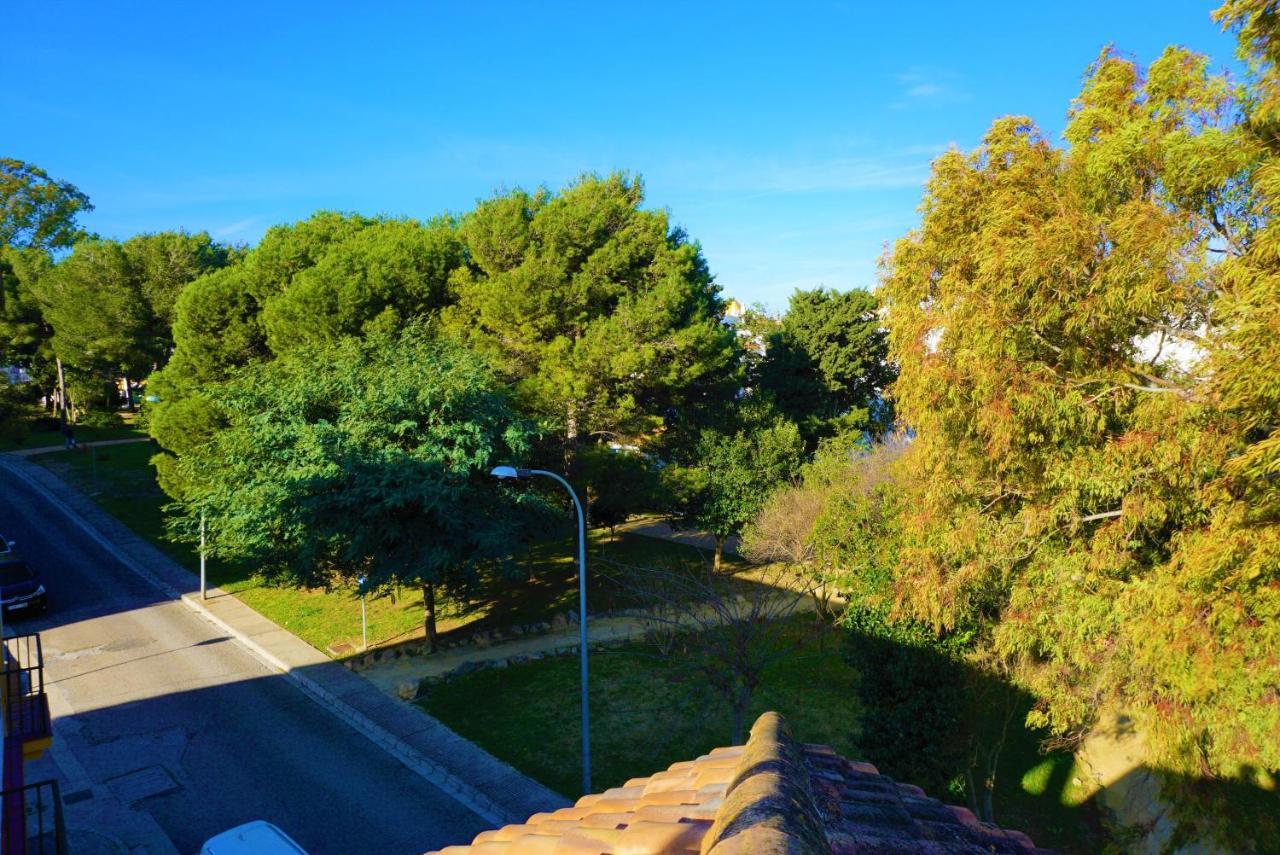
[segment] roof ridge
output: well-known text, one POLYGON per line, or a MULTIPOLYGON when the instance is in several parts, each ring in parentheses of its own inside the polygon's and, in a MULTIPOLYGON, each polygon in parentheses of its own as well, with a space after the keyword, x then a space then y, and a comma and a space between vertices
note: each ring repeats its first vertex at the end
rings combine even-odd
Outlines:
POLYGON ((776 712, 766 712, 755 721, 713 825, 702 840, 701 855, 736 855, 750 853, 762 855, 830 855, 831 849, 810 785, 810 775, 799 746, 792 737, 784 717, 776 712))

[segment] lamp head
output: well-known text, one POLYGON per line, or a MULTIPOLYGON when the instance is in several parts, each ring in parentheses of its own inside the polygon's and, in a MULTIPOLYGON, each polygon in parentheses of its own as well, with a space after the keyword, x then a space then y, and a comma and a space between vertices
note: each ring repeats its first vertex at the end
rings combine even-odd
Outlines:
POLYGON ((491 471, 491 475, 501 480, 510 479, 516 479, 522 477, 521 471, 511 466, 496 466, 491 471))

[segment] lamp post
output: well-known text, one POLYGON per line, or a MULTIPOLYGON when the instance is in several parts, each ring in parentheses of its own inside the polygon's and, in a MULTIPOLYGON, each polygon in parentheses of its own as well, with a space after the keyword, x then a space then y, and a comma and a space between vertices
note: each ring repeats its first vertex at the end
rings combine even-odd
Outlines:
POLYGON ((490 473, 498 479, 523 479, 538 475, 552 478, 563 486, 571 497, 577 514, 578 528, 579 623, 580 631, 580 670, 582 754, 582 777, 584 794, 591 793, 590 728, 588 693, 587 628, 586 619, 586 578, 585 517, 580 500, 568 481, 556 473, 544 470, 519 469, 509 466, 497 466, 490 473))

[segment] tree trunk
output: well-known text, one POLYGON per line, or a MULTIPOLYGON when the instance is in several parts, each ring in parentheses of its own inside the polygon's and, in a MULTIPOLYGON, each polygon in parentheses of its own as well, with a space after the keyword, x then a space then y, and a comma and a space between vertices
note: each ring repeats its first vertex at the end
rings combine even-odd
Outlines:
POLYGON ((424 583, 422 587, 425 610, 425 619, 424 626, 430 652, 434 653, 438 651, 438 638, 436 620, 435 588, 434 583, 424 583))
POLYGON ((732 745, 741 745, 745 744, 745 730, 746 708, 749 699, 743 698, 736 698, 732 706, 732 745))
POLYGON ((727 539, 725 536, 715 535, 715 546, 713 562, 713 572, 718 573, 720 572, 724 547, 727 539))
POLYGON ((571 477, 575 469, 576 453, 579 436, 579 429, 578 410, 576 402, 570 402, 566 407, 565 441, 563 452, 564 470, 567 477, 571 477))
POLYGON ((61 423, 65 425, 68 419, 67 410, 67 403, 65 377, 63 365, 60 358, 55 358, 57 373, 58 390, 57 394, 59 418, 61 423))
POLYGON ((978 784, 977 775, 975 775, 975 760, 971 762, 965 773, 966 794, 969 808, 974 815, 980 818, 982 812, 980 803, 981 799, 980 789, 978 784))
MULTIPOLYGON (((971 808, 980 821, 994 824, 994 789, 999 760, 1005 736, 1003 731, 1000 737, 990 749, 984 749, 981 744, 975 744, 966 775, 966 781, 971 808)), ((1007 720, 1004 729, 1007 731, 1007 720)))
POLYGON ((127 408, 131 412, 135 411, 134 401, 132 394, 132 385, 129 377, 126 374, 123 378, 124 384, 124 389, 126 397, 127 408))
POLYGON ((984 784, 982 795, 982 810, 979 817, 981 821, 994 824, 993 796, 994 784, 994 779, 988 779, 984 784))

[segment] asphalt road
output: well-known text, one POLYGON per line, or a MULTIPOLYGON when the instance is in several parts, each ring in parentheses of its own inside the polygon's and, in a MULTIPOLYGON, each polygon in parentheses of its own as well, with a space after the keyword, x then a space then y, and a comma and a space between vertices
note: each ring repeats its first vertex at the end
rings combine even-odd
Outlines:
POLYGON ((41 632, 46 685, 55 718, 55 749, 28 769, 28 781, 50 773, 59 776, 73 839, 85 851, 173 851, 195 853, 206 838, 243 822, 264 818, 284 829, 311 853, 418 853, 450 843, 467 842, 488 824, 309 700, 305 695, 180 603, 169 601, 103 550, 40 496, 0 467, 0 533, 18 542, 18 551, 41 572, 50 597, 46 616, 6 619, 6 631, 41 632))

